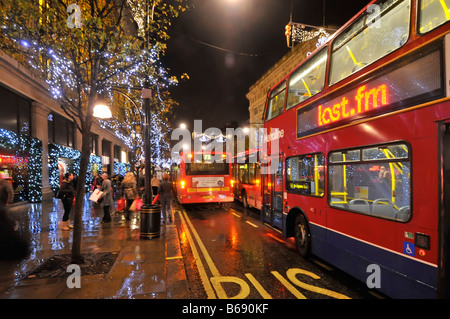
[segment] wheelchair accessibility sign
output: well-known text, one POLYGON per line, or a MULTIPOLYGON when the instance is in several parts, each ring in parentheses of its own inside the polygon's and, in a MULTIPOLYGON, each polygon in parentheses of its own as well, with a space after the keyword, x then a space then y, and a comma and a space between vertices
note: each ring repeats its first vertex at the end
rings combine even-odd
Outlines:
POLYGON ((415 256, 415 245, 409 242, 404 241, 403 244, 403 253, 408 255, 411 256, 415 256))

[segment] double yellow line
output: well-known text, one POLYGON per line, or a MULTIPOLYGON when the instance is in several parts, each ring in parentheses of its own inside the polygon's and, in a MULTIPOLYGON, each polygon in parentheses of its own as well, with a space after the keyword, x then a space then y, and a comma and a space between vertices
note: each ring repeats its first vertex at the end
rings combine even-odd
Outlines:
POLYGON ((198 234, 184 210, 179 211, 179 215, 186 233, 187 238, 189 242, 202 282, 206 292, 208 299, 217 299, 213 288, 211 284, 205 268, 202 261, 192 236, 192 233, 202 253, 211 272, 214 277, 220 277, 220 274, 212 260, 207 250, 198 234))

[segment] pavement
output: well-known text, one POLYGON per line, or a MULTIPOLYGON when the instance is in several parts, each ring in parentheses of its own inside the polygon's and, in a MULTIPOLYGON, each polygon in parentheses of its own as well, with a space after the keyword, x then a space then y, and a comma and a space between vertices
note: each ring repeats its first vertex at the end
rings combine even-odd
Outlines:
MULTIPOLYGON (((16 223, 20 234, 29 237, 31 252, 29 256, 19 261, 10 261, 0 260, 0 299, 189 299, 190 295, 180 245, 178 230, 174 223, 161 223, 161 236, 153 239, 141 239, 139 213, 135 213, 130 222, 121 213, 112 213, 112 223, 102 224, 103 210, 86 198, 83 216, 82 254, 88 256, 100 256, 104 254, 112 258, 105 266, 102 272, 84 271, 94 264, 81 267, 81 277, 68 279, 74 273, 65 271, 67 275, 61 276, 61 269, 56 270, 38 271, 49 261, 70 254, 72 246, 72 231, 64 231, 58 228, 58 224, 62 217, 63 209, 61 202, 55 199, 35 204, 22 203, 9 206, 9 215, 16 223), (68 285, 69 281, 76 284, 68 285)), ((173 217, 178 218, 176 211, 173 217)))

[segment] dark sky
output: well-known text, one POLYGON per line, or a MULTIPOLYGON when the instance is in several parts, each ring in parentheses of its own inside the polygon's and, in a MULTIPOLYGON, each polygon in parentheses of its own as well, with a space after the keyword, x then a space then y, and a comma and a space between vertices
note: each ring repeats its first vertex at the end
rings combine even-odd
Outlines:
MULTIPOLYGON (((249 119, 248 107, 249 103, 245 96, 251 86, 273 65, 290 50, 286 45, 285 26, 290 20, 291 0, 191 0, 192 9, 180 15, 169 31, 171 38, 168 42, 167 54, 163 61, 165 66, 170 69, 169 74, 179 76, 186 72, 190 78, 171 90, 173 96, 180 104, 176 112, 175 124, 186 123, 192 132, 194 119, 203 119, 203 131, 209 127, 222 128, 227 121, 237 121, 240 125, 249 119), (200 42, 219 47, 219 49, 208 46, 200 42)), ((326 0, 326 24, 331 27, 341 26, 362 9, 370 0, 326 0)), ((294 0, 293 21, 308 24, 321 26, 323 19, 323 0, 294 0)))

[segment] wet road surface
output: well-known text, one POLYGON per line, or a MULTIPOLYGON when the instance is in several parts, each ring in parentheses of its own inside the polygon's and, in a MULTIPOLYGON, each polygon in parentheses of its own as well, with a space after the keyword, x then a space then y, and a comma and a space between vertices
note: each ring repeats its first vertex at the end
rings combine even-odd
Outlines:
POLYGON ((237 203, 221 205, 191 205, 180 208, 177 224, 190 289, 194 298, 225 299, 229 298, 276 299, 321 299, 325 298, 348 299, 375 299, 364 284, 314 258, 305 260, 297 253, 293 239, 285 239, 280 232, 259 222, 259 210, 245 209, 237 203))

